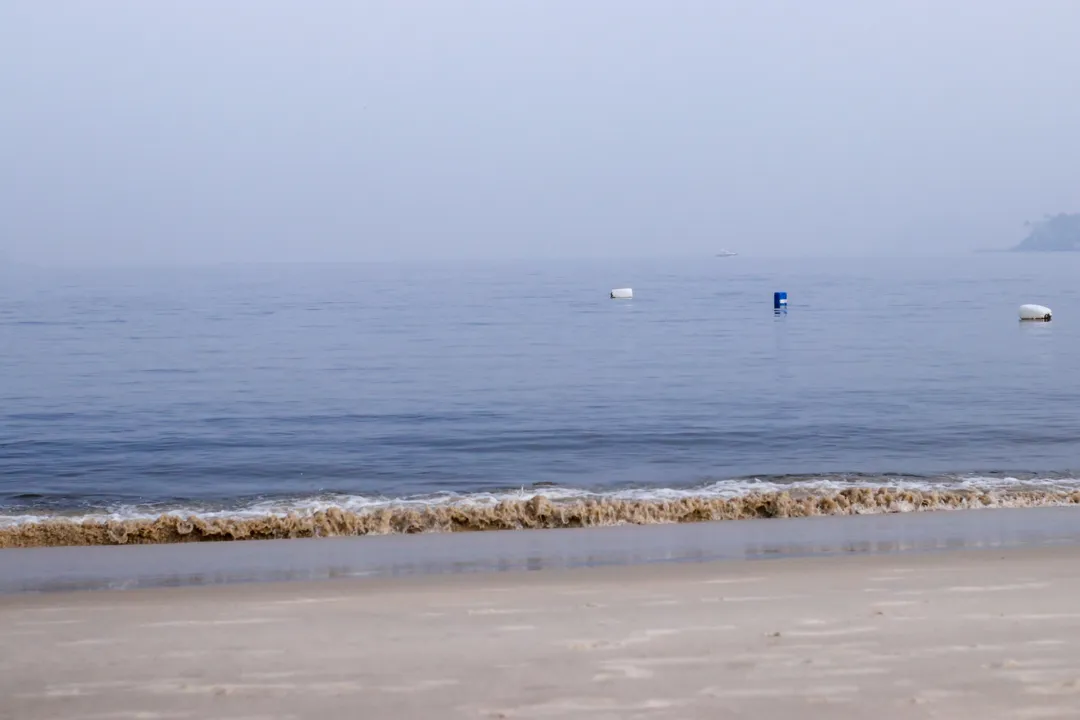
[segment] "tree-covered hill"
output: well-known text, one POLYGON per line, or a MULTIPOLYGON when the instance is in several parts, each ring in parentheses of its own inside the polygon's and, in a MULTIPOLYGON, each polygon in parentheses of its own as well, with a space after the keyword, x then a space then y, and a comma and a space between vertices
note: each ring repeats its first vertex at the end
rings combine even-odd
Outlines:
POLYGON ((1067 214, 1060 213, 1053 216, 1047 216, 1041 221, 1033 223, 1024 223, 1030 229, 1027 237, 1018 245, 1012 248, 1017 251, 1080 251, 1080 213, 1067 214))

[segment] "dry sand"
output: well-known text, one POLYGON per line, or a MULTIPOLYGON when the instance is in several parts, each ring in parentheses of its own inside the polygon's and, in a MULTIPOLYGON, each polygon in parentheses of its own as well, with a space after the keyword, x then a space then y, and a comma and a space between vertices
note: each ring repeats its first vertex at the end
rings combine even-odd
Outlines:
POLYGON ((9 596, 0 598, 0 718, 172 719, 401 718, 980 718, 1080 718, 1080 548, 1046 548, 880 556, 774 560, 300 583, 9 596))

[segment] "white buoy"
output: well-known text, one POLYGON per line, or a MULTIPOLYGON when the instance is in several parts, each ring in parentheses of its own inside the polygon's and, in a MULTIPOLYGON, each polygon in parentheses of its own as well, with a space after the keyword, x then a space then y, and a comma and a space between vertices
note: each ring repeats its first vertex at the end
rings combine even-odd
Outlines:
POLYGON ((1050 309, 1044 306, 1033 304, 1024 304, 1019 309, 1019 316, 1022 321, 1042 321, 1049 322, 1052 317, 1052 313, 1050 309))
POLYGON ((615 299, 632 299, 633 295, 633 292, 631 288, 619 288, 611 290, 610 298, 615 299))

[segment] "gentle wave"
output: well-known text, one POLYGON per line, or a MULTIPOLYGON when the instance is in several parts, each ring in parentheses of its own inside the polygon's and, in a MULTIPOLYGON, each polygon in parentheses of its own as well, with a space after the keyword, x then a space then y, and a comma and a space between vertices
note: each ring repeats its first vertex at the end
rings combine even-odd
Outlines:
POLYGON ((881 477, 874 481, 807 480, 798 482, 727 481, 696 489, 632 489, 602 493, 560 488, 493 494, 448 495, 396 499, 341 496, 258 503, 236 510, 201 511, 179 508, 163 512, 129 507, 75 516, 28 514, 0 516, 0 548, 82 545, 153 544, 189 542, 561 528, 683 523, 740 519, 895 513, 964 509, 1080 505, 1080 480, 1073 478, 970 478, 939 482, 912 480, 884 483, 881 477))

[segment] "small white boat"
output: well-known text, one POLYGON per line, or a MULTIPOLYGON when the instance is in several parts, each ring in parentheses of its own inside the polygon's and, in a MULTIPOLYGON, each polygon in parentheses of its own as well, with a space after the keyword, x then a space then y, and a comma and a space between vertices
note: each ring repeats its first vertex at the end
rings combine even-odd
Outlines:
POLYGON ((715 255, 718 257, 727 257, 736 256, 737 254, 736 252, 728 250, 722 250, 715 255))
POLYGON ((1019 317, 1021 321, 1037 321, 1050 322, 1052 318, 1052 312, 1049 307, 1035 304, 1024 304, 1019 309, 1019 317))

